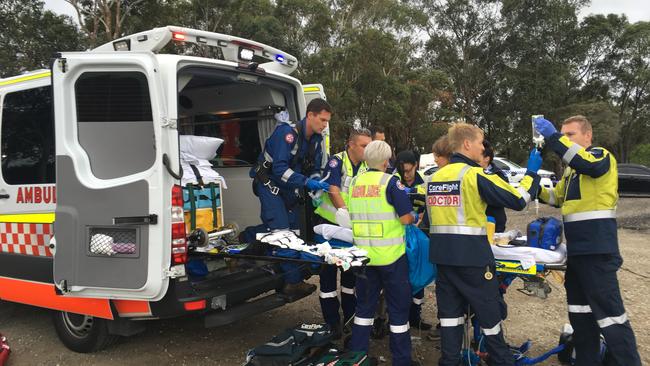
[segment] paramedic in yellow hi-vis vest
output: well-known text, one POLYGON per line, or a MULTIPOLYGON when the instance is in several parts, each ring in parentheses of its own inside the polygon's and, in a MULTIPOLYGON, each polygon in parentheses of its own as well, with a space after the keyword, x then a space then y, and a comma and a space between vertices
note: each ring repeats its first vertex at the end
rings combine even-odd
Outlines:
POLYGON ((485 173, 479 163, 483 158, 483 131, 474 125, 459 123, 449 128, 448 139, 454 153, 449 164, 437 171, 427 182, 427 206, 430 223, 430 259, 437 267, 436 291, 438 314, 441 325, 441 355, 439 366, 458 366, 460 361, 465 315, 469 305, 478 318, 481 329, 485 337, 487 350, 490 356, 490 365, 514 365, 513 357, 504 340, 501 328, 505 305, 500 296, 495 271, 495 260, 486 233, 487 218, 486 209, 487 205, 507 207, 516 210, 524 209, 532 196, 537 193, 539 178, 536 173, 541 165, 541 155, 535 150, 531 154, 526 175, 522 180, 519 188, 515 189, 496 175, 485 173))
MULTIPOLYGON (((368 170, 363 160, 365 147, 372 141, 370 130, 364 129, 355 129, 350 134, 347 145, 346 150, 331 157, 323 174, 328 177, 326 181, 330 186, 329 193, 323 196, 323 201, 315 211, 320 217, 319 223, 337 224, 336 219, 336 211, 340 208, 347 209, 349 198, 349 189, 352 179, 358 174, 368 170)), ((338 270, 336 266, 323 266, 319 277, 320 285, 319 299, 324 320, 328 323, 335 334, 335 338, 339 338, 342 330, 339 310, 341 306, 343 313, 343 324, 347 324, 354 314, 356 303, 354 291, 355 283, 355 276, 352 270, 342 271, 340 279, 341 291, 341 300, 339 304, 337 289, 337 276, 338 270)))
POLYGON ((617 163, 613 155, 603 148, 592 146, 592 126, 586 117, 578 115, 565 120, 559 134, 550 121, 540 118, 535 119, 535 127, 544 137, 548 145, 568 166, 554 190, 542 189, 539 196, 544 202, 561 208, 563 217, 568 256, 565 284, 568 305, 569 319, 574 330, 573 338, 576 352, 576 366, 600 365, 600 333, 604 336, 609 356, 619 365, 632 366, 641 365, 634 334, 627 316, 621 296, 616 273, 622 263, 618 247, 616 213, 618 184, 617 163))
POLYGON ((411 300, 411 291, 406 253, 405 226, 417 221, 404 186, 400 183, 397 177, 384 173, 392 154, 391 147, 385 142, 377 140, 370 143, 365 149, 364 158, 369 168, 367 172, 362 173, 353 179, 350 191, 349 210, 355 245, 367 251, 370 260, 365 271, 365 276, 357 278, 356 285, 357 303, 350 345, 350 350, 368 352, 369 340, 380 293, 383 288, 388 309, 390 337, 389 343, 392 356, 392 365, 399 366, 418 365, 411 358, 411 342, 409 328, 409 311, 411 300))

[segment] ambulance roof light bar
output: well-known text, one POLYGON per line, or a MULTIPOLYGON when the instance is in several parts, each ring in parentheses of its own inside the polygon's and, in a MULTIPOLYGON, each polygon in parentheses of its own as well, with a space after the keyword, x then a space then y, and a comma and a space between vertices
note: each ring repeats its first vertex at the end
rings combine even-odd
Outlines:
POLYGON ((296 70, 298 63, 294 56, 270 46, 251 40, 223 34, 173 26, 165 26, 123 37, 95 48, 90 52, 100 52, 149 51, 156 53, 171 41, 184 42, 220 48, 226 61, 237 62, 251 62, 254 56, 258 56, 270 61, 258 65, 263 69, 275 71, 289 75, 296 70))

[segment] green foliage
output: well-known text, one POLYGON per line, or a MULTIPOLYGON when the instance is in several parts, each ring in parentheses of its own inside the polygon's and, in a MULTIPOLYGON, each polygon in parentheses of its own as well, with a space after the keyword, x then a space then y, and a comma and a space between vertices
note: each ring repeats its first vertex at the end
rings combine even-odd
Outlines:
MULTIPOLYGON (((620 162, 628 161, 636 152, 635 147, 650 143, 650 22, 629 23, 623 15, 591 15, 579 21, 577 13, 589 0, 207 0, 142 0, 109 2, 107 7, 100 6, 100 0, 65 0, 76 5, 81 14, 79 33, 70 19, 44 11, 40 0, 5 0, 0 5, 0 23, 13 32, 0 34, 0 74, 7 76, 30 69, 46 67, 53 52, 93 47, 121 36, 169 24, 235 35, 267 43, 296 56, 301 61, 294 76, 306 83, 322 83, 335 111, 331 124, 333 150, 341 149, 349 128, 354 125, 385 128, 389 142, 397 149, 413 148, 425 153, 451 122, 464 121, 480 126, 501 156, 524 162, 531 146, 531 114, 543 114, 558 123, 572 114, 584 114, 594 123, 595 142, 615 152, 620 162)), ((170 52, 194 52, 201 56, 216 57, 215 51, 202 47, 169 47, 170 52)), ((549 157, 546 164, 559 166, 559 160, 549 157)))
POLYGON ((633 150, 631 154, 630 162, 633 163, 645 165, 650 167, 650 143, 641 144, 636 146, 633 150))
POLYGON ((552 118, 556 121, 557 129, 561 128, 561 122, 568 117, 576 115, 582 115, 587 116, 593 127, 593 136, 594 144, 605 147, 610 150, 613 150, 619 140, 619 135, 621 130, 619 121, 616 112, 612 106, 605 102, 597 102, 589 103, 581 103, 573 104, 557 109, 546 118, 552 118))
POLYGON ((80 50, 83 48, 83 42, 70 18, 57 15, 43 9, 43 2, 38 0, 3 0, 0 4, 0 24, 2 24, 2 32, 0 32, 0 77, 9 77, 27 71, 44 68, 49 68, 49 60, 56 52, 80 50))

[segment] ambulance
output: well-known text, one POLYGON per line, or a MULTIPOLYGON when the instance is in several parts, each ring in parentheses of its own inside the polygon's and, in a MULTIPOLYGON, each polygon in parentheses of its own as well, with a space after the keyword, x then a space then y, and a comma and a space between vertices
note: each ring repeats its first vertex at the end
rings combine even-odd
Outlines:
POLYGON ((198 279, 189 277, 186 266, 194 254, 188 247, 188 225, 181 177, 179 141, 183 135, 219 137, 224 141, 218 157, 212 162, 227 186, 217 185, 215 228, 225 223, 241 228, 259 224, 259 200, 252 194, 249 172, 275 126, 274 110, 287 110, 293 122, 305 116, 306 98, 324 97, 322 84, 304 85, 290 74, 299 66, 295 56, 264 44, 233 36, 172 26, 165 26, 124 37, 85 52, 63 52, 55 55, 50 68, 0 80, 0 300, 53 309, 53 322, 59 338, 71 351, 92 352, 105 348, 121 336, 131 336, 144 330, 147 320, 193 315, 204 316, 206 326, 219 326, 298 300, 284 297, 278 291, 284 283, 281 274, 260 266, 242 266, 240 262, 222 258, 205 261, 208 272, 198 279), (97 238, 111 238, 109 249, 93 246, 97 238), (213 58, 188 56, 193 47, 213 58), (173 48, 177 54, 164 53, 173 48))

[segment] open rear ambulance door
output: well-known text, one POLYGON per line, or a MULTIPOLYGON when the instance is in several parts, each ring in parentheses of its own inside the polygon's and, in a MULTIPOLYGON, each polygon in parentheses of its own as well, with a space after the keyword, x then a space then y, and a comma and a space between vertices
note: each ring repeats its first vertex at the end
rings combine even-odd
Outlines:
POLYGON ((54 280, 57 287, 65 296, 157 300, 163 296, 168 283, 164 275, 165 255, 162 212, 166 201, 169 206, 171 192, 163 193, 162 155, 160 142, 162 114, 167 103, 163 102, 162 83, 155 56, 148 52, 85 53, 63 53, 52 63, 52 77, 55 112, 57 202, 54 232, 56 242, 54 258, 54 280))

